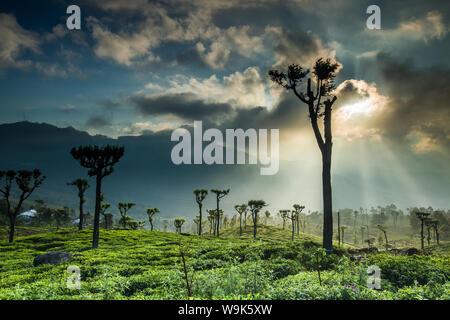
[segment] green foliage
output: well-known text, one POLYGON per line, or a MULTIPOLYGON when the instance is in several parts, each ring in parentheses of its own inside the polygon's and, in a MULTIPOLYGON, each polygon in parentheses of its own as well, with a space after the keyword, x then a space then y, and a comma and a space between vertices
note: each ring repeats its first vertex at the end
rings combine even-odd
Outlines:
POLYGON ((180 242, 190 250, 184 250, 189 278, 192 283, 192 298, 197 299, 450 299, 449 274, 450 262, 447 253, 432 254, 428 256, 397 256, 386 254, 367 255, 368 260, 357 263, 350 260, 346 250, 336 248, 333 254, 324 254, 319 239, 302 235, 295 241, 289 241, 289 231, 275 228, 262 227, 260 233, 266 240, 253 241, 251 233, 240 238, 238 227, 219 238, 206 235, 198 236, 185 236, 173 233, 139 230, 100 230, 99 249, 91 249, 91 230, 80 230, 63 228, 59 231, 32 235, 18 238, 15 243, 0 240, 0 299, 188 299, 180 253, 180 242), (70 262, 62 265, 41 265, 33 268, 33 257, 52 250, 63 250, 79 255, 70 262), (379 265, 382 273, 381 291, 368 289, 366 267, 373 264, 379 265), (81 271, 81 290, 71 290, 66 287, 67 276, 66 270, 69 265, 78 265, 81 271), (322 286, 319 285, 316 258, 319 253, 322 286))

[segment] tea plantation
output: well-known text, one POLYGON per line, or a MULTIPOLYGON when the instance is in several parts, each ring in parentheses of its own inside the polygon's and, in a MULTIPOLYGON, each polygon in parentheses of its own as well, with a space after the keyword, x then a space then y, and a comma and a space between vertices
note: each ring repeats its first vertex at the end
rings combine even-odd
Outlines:
MULTIPOLYGON (((312 236, 301 235, 296 241, 289 241, 290 232, 276 227, 261 227, 259 240, 253 241, 250 236, 250 230, 240 238, 235 230, 226 230, 220 238, 141 230, 101 230, 99 249, 91 249, 92 230, 67 229, 19 237, 11 244, 4 240, 0 241, 0 299, 230 299, 450 299, 450 263, 448 244, 429 250, 423 255, 396 255, 389 253, 373 253, 364 255, 360 261, 352 259, 346 248, 336 248, 334 255, 325 255, 320 248, 320 239, 312 236), (56 250, 71 252, 74 256, 71 262, 59 265, 46 264, 34 267, 33 258, 40 254, 56 250), (367 269, 368 265, 377 265, 381 270, 381 288, 377 290, 367 288, 367 269), (69 275, 66 271, 69 265, 79 266, 81 273, 81 289, 68 289, 67 282, 69 275)), ((30 229, 28 233, 39 232, 30 229)))

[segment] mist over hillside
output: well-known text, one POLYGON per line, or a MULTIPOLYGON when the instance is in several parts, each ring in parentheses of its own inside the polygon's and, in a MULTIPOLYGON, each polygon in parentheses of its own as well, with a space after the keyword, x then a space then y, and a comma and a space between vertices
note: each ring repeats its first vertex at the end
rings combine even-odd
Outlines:
MULTIPOLYGON (((81 167, 69 154, 70 148, 80 145, 104 144, 123 145, 125 149, 125 155, 115 167, 114 173, 104 179, 103 190, 105 201, 112 204, 110 212, 118 216, 117 205, 118 201, 135 202, 137 206, 130 211, 130 216, 146 220, 145 208, 158 207, 161 211, 160 219, 182 216, 192 218, 197 214, 198 208, 194 200, 193 190, 199 188, 231 188, 230 194, 221 201, 221 206, 229 216, 234 214, 234 205, 246 202, 250 199, 264 199, 269 205, 268 210, 275 212, 296 203, 305 203, 307 211, 320 210, 321 202, 320 167, 316 166, 311 167, 295 161, 281 161, 278 174, 271 176, 260 176, 259 165, 173 165, 170 156, 171 150, 175 143, 170 141, 170 131, 151 132, 140 136, 125 136, 114 139, 104 136, 92 136, 85 132, 77 130, 71 127, 61 128, 45 123, 19 122, 0 125, 0 169, 28 169, 39 168, 47 178, 43 185, 33 195, 31 199, 42 199, 51 204, 70 207, 76 209, 78 202, 75 188, 67 186, 66 183, 80 177, 87 177, 87 169, 81 167)), ((447 182, 444 173, 440 176, 433 170, 417 172, 423 176, 422 183, 434 197, 427 196, 427 202, 414 201, 416 194, 406 192, 385 178, 391 176, 396 179, 394 166, 383 167, 383 175, 375 170, 369 171, 371 191, 370 195, 371 205, 396 203, 399 207, 429 205, 446 208, 445 190, 439 186, 447 182)), ((364 188, 363 181, 353 163, 348 163, 333 173, 334 209, 345 208, 360 208, 368 190, 364 188)), ((95 181, 90 177, 91 188, 87 192, 86 209, 93 213, 95 181)), ((215 208, 215 199, 209 194, 206 199, 204 209, 215 208)), ((307 150, 308 154, 316 156, 318 150, 307 150)), ((339 166, 339 154, 335 161, 339 166)), ((283 141, 279 147, 283 149, 283 141)), ((415 166, 420 167, 419 161, 415 166)))

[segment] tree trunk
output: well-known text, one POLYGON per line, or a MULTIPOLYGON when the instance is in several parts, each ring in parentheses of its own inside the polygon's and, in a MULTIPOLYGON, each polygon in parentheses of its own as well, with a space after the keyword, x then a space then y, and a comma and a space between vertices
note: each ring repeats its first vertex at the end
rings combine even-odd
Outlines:
POLYGON ((198 230, 198 235, 201 235, 202 233, 202 205, 203 204, 199 203, 199 220, 200 218, 198 230))
POLYGON ((323 194, 324 221, 323 230, 323 246, 328 252, 332 252, 332 239, 333 229, 332 206, 332 200, 331 177, 330 173, 331 169, 331 146, 325 148, 325 153, 323 156, 323 170, 322 174, 323 194))
POLYGON ((217 221, 216 225, 217 233, 217 237, 219 237, 220 221, 220 217, 219 204, 219 200, 217 196, 217 221))
POLYGON ((12 243, 14 238, 15 227, 15 223, 16 217, 14 216, 10 216, 10 223, 9 238, 9 242, 12 243))
POLYGON ((102 177, 99 175, 97 175, 96 180, 96 198, 95 209, 94 220, 93 235, 93 239, 92 246, 94 249, 98 248, 99 238, 99 220, 100 216, 101 196, 101 187, 102 177))
POLYGON ((292 219, 292 241, 294 241, 294 238, 295 230, 296 223, 295 219, 292 219))
POLYGON ((253 220, 254 224, 254 239, 256 239, 257 229, 257 215, 256 212, 253 220))
POLYGON ((82 230, 83 226, 83 199, 81 196, 79 206, 79 222, 78 229, 81 230, 82 230))
POLYGON ((424 250, 424 221, 422 218, 421 223, 421 249, 424 250))
POLYGON ((340 213, 338 210, 337 214, 338 220, 338 244, 340 248, 341 245, 341 241, 340 226, 340 213))
POLYGON ((388 249, 388 241, 387 234, 388 233, 384 232, 386 247, 386 252, 388 249))
POLYGON ((240 214, 240 236, 242 236, 242 214, 240 214))

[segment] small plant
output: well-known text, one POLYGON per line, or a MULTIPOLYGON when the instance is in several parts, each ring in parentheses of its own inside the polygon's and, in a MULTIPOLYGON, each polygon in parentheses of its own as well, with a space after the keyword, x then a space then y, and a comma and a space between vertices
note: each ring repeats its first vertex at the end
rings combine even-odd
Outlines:
POLYGON ((318 248, 314 253, 315 260, 316 264, 316 269, 318 274, 319 284, 321 286, 322 286, 322 282, 320 270, 321 268, 321 264, 322 260, 326 257, 326 250, 322 248, 318 248))

